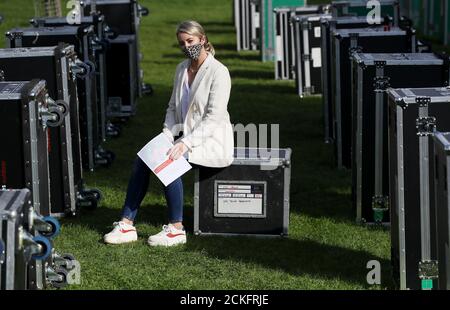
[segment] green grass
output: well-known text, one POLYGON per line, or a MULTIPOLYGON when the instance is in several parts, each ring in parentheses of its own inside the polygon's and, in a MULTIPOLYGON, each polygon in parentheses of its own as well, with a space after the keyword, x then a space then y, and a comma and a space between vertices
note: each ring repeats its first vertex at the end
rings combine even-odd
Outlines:
MULTIPOLYGON (((54 242, 59 253, 72 252, 81 264, 81 285, 70 286, 69 289, 373 289, 391 288, 389 260, 390 245, 389 232, 355 225, 350 198, 350 172, 336 170, 333 165, 332 148, 323 143, 321 105, 321 97, 313 97, 301 100, 295 93, 294 82, 274 81, 273 63, 261 63, 257 52, 237 53, 232 18, 232 0, 172 0, 168 1, 141 1, 152 13, 142 21, 141 48, 144 55, 143 65, 146 82, 151 83, 155 90, 154 96, 140 99, 137 116, 124 126, 122 136, 106 143, 105 147, 115 152, 118 157, 110 169, 99 169, 94 173, 84 173, 88 186, 98 188, 105 194, 100 207, 93 212, 85 211, 77 218, 63 220, 62 233, 54 242), (167 219, 167 210, 159 181, 152 176, 149 194, 145 199, 137 221, 139 240, 136 244, 120 246, 108 246, 101 243, 102 235, 110 230, 112 222, 118 220, 135 154, 148 140, 160 132, 171 90, 174 70, 183 57, 176 45, 175 30, 177 23, 185 19, 195 19, 204 25, 217 51, 217 58, 230 69, 233 85, 229 108, 233 123, 280 124, 280 146, 293 148, 291 193, 290 236, 284 239, 270 239, 211 237, 196 237, 190 234, 186 245, 169 249, 151 248, 145 243, 148 235, 158 232, 167 219), (382 266, 382 286, 370 287, 366 281, 366 263, 374 259, 380 261, 382 266)), ((34 12, 29 0, 0 3, 0 13, 6 17, 6 22, 0 28, 1 33, 14 26, 25 25, 34 12)), ((191 232, 193 224, 193 175, 191 171, 185 178, 185 225, 191 232)))

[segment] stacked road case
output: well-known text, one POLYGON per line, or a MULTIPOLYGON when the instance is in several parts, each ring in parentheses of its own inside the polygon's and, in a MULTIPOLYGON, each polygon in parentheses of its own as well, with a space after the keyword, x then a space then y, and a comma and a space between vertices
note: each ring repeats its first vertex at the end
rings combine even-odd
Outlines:
POLYGON ((259 50, 260 30, 260 10, 259 6, 260 2, 259 0, 234 0, 234 18, 236 33, 237 51, 246 50, 259 50))
POLYGON ((283 7, 300 7, 306 5, 306 0, 260 0, 260 33, 261 43, 260 48, 261 54, 261 58, 263 62, 275 60, 275 16, 273 12, 274 8, 283 7))
POLYGON ((18 191, 13 191, 7 192, 1 189, 0 194, 0 239, 3 240, 3 264, 0 265, 0 290, 11 290, 18 289, 25 290, 28 286, 28 259, 31 259, 31 254, 37 250, 35 247, 33 248, 31 242, 22 246, 17 246, 24 238, 26 233, 29 241, 33 240, 33 236, 23 230, 27 229, 24 217, 28 214, 31 207, 30 198, 30 193, 28 190, 18 191))
POLYGON ((278 7, 274 9, 275 31, 275 79, 293 79, 295 75, 294 70, 296 58, 296 50, 295 31, 292 26, 295 17, 299 18, 304 15, 319 14, 323 12, 324 10, 322 6, 305 6, 303 7, 278 7))
POLYGON ((449 79, 449 61, 448 56, 437 55, 429 53, 399 54, 357 54, 353 56, 352 68, 353 90, 352 98, 353 134, 352 184, 354 209, 355 209, 357 222, 368 223, 376 223, 389 222, 389 185, 387 111, 387 103, 386 88, 391 87, 395 88, 406 87, 439 87, 448 85, 449 79))
POLYGON ((337 167, 351 169, 352 114, 351 101, 352 86, 351 81, 351 60, 352 54, 356 52, 375 53, 392 53, 401 52, 408 53, 415 52, 416 45, 415 38, 415 34, 409 30, 405 31, 393 26, 387 32, 385 27, 381 26, 374 28, 348 29, 338 29, 333 32, 332 57, 333 60, 331 69, 332 77, 332 95, 334 99, 333 104, 333 121, 335 137, 335 150, 337 167))
MULTIPOLYGON (((98 120, 100 128, 100 132, 102 141, 106 141, 107 136, 113 137, 118 135, 119 129, 107 120, 107 106, 108 102, 107 81, 106 83, 107 76, 106 63, 107 51, 109 47, 109 38, 113 36, 113 32, 109 29, 105 22, 105 16, 98 14, 92 14, 92 15, 80 18, 78 25, 87 26, 94 26, 96 36, 91 43, 94 50, 96 61, 97 87, 97 97, 99 100, 99 107, 98 120)), ((42 18, 36 17, 29 22, 36 27, 54 27, 69 26, 74 24, 70 24, 67 18, 57 17, 52 17, 42 18)))
MULTIPOLYGON (((81 2, 84 7, 84 15, 89 15, 96 12, 104 15, 109 27, 116 35, 134 36, 133 41, 135 45, 133 48, 135 53, 132 57, 134 61, 135 69, 132 71, 137 75, 132 79, 138 84, 130 87, 136 91, 137 91, 136 96, 141 97, 152 92, 151 86, 144 83, 144 75, 140 65, 143 57, 140 51, 139 42, 139 30, 142 16, 148 16, 149 12, 148 9, 143 7, 135 0, 85 0, 81 2)), ((122 58, 116 58, 116 62, 120 62, 122 58)), ((114 72, 109 72, 108 75, 114 75, 114 72)), ((129 103, 130 105, 136 103, 129 103)))
POLYGON ((295 70, 295 75, 297 93, 300 97, 317 93, 322 93, 322 45, 321 21, 331 18, 331 16, 327 14, 321 14, 323 15, 299 16, 292 17, 292 24, 294 39, 295 50, 293 63, 295 70))
POLYGON ((31 194, 28 189, 16 190, 0 189, 0 237, 1 243, 0 256, 0 290, 44 289, 49 284, 55 287, 62 287, 68 284, 67 274, 74 266, 74 257, 69 254, 58 255, 54 250, 52 239, 58 235, 60 229, 58 221, 51 217, 43 217, 34 210, 31 201, 31 194))
POLYGON ((205 168, 196 169, 195 176, 194 211, 194 233, 198 235, 204 234, 271 236, 284 236, 288 235, 289 215, 289 203, 291 162, 291 149, 268 149, 236 148, 232 165, 219 171, 215 169, 205 168))
POLYGON ((114 158, 114 153, 101 149, 101 124, 97 121, 101 118, 98 117, 99 110, 98 106, 96 74, 95 75, 96 66, 94 49, 94 45, 96 36, 94 26, 78 26, 48 27, 17 29, 7 32, 8 43, 10 48, 21 47, 31 47, 54 46, 62 42, 74 45, 75 51, 83 64, 80 63, 85 72, 79 80, 77 84, 80 103, 80 128, 82 147, 82 159, 84 168, 92 171, 96 165, 101 165, 110 166, 114 158))
POLYGON ((333 34, 335 30, 342 29, 349 29, 370 27, 365 17, 340 17, 338 18, 325 18, 321 19, 321 36, 322 40, 321 45, 322 64, 321 78, 323 107, 324 123, 324 137, 325 143, 331 143, 336 140, 333 122, 333 103, 334 99, 332 95, 332 85, 333 81, 331 73, 333 60, 332 55, 333 34))
POLYGON ((388 16, 393 18, 394 25, 398 26, 400 19, 400 8, 398 0, 378 0, 375 2, 369 2, 366 0, 352 0, 348 1, 336 1, 332 2, 331 7, 331 12, 334 17, 345 16, 360 16, 371 19, 375 22, 377 18, 376 15, 377 11, 376 4, 381 4, 380 8, 381 18, 388 16))
POLYGON ((0 158, 2 166, 2 175, 1 185, 10 188, 29 188, 32 192, 32 200, 34 209, 41 214, 50 215, 50 193, 48 159, 48 130, 47 126, 60 126, 64 116, 57 108, 49 105, 45 81, 36 81, 29 82, 0 82, 0 110, 2 131, 0 130, 1 139, 3 146, 0 150, 0 158))
POLYGON ((135 63, 136 61, 136 45, 137 47, 136 37, 131 35, 120 35, 115 39, 110 41, 111 48, 108 54, 107 63, 107 67, 115 69, 113 73, 107 75, 108 91, 108 115, 111 117, 129 117, 136 114, 137 103, 138 83, 136 80, 137 76, 135 63), (120 61, 117 59, 123 59, 120 61))
POLYGON ((83 204, 96 205, 92 190, 86 191, 83 186, 80 131, 79 118, 79 106, 75 72, 80 69, 73 46, 61 44, 60 46, 48 47, 4 49, 0 49, 0 67, 4 74, 6 80, 30 80, 36 78, 46 80, 48 92, 51 98, 55 98, 57 104, 61 105, 69 111, 58 128, 50 128, 48 134, 48 141, 49 163, 51 190, 51 215, 58 217, 68 214, 75 215, 79 206, 83 204))
POLYGON ((436 206, 436 217, 437 257, 439 269, 438 288, 442 290, 450 290, 450 251, 449 247, 450 243, 450 198, 449 194, 450 176, 450 133, 446 133, 436 132, 434 136, 435 168, 435 184, 436 206))
POLYGON ((394 278, 401 289, 430 289, 435 288, 439 273, 436 244, 436 218, 434 180, 435 169, 434 164, 435 157, 433 148, 432 137, 435 131, 450 131, 450 89, 446 87, 441 88, 389 89, 389 154, 390 188, 391 242, 392 252, 391 261, 393 265, 394 278))

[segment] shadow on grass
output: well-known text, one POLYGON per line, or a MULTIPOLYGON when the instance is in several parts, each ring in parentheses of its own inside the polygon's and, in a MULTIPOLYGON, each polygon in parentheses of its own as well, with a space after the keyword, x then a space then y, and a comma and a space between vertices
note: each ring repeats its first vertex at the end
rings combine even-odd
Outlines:
MULTIPOLYGON (((297 240, 288 238, 282 239, 277 238, 273 239, 262 238, 240 237, 197 236, 190 238, 186 246, 187 251, 200 252, 204 255, 214 258, 254 264, 267 268, 287 273, 293 276, 307 275, 315 278, 328 279, 342 279, 369 288, 366 279, 368 271, 366 264, 372 260, 380 261, 382 268, 382 279, 389 279, 390 261, 376 256, 367 252, 329 245, 321 244, 311 240, 297 240)), ((392 286, 390 282, 383 285, 392 286)))
MULTIPOLYGON (((300 240, 288 238, 229 237, 215 236, 193 236, 193 209, 190 205, 185 208, 185 225, 189 235, 189 239, 184 249, 191 252, 199 252, 212 258, 253 264, 287 273, 293 276, 299 276, 306 275, 326 280, 333 279, 342 279, 369 288, 366 279, 367 272, 366 265, 370 260, 376 260, 380 262, 382 267, 382 279, 390 279, 390 261, 364 251, 349 249, 337 246, 323 244, 310 240, 300 240)), ((80 224, 95 230, 102 235, 110 231, 112 222, 117 221, 120 214, 120 210, 103 207, 91 212, 83 211, 82 219, 63 219, 64 223, 80 224)), ((167 223, 168 207, 158 204, 143 205, 140 210, 136 224, 138 228, 144 223, 158 228, 167 223)), ((147 238, 149 235, 139 234, 139 238, 147 238)), ((384 287, 392 285, 389 283, 384 283, 384 287)), ((99 243, 104 242, 99 238, 99 243)))

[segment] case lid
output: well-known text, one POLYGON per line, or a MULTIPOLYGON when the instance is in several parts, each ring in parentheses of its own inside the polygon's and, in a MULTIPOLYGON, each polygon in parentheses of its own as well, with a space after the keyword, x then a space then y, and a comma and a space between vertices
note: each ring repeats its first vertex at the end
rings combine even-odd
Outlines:
MULTIPOLYGON (((36 27, 42 25, 70 25, 68 22, 66 17, 37 17, 30 20, 31 24, 36 27)), ((82 16, 80 22, 81 20, 81 24, 92 24, 95 22, 94 16, 82 16)), ((101 21, 103 21, 104 17, 103 15, 99 15, 97 18, 101 21)), ((80 24, 73 24, 73 26, 79 26, 80 24)))
POLYGON ((12 190, 0 189, 0 217, 6 215, 10 216, 22 208, 27 202, 30 198, 30 191, 27 189, 16 190, 12 190))
POLYGON ((435 132, 433 138, 436 146, 437 146, 442 149, 448 154, 450 154, 450 132, 442 133, 444 132, 435 132))
POLYGON ((310 22, 319 21, 323 22, 323 20, 327 20, 331 19, 331 15, 329 14, 313 14, 309 15, 300 15, 292 16, 291 18, 291 22, 296 23, 310 22))
POLYGON ((307 6, 301 6, 297 7, 287 6, 283 6, 274 8, 272 12, 277 13, 289 12, 306 14, 309 13, 319 13, 323 10, 321 6, 313 5, 309 5, 307 6))
POLYGON ((390 99, 395 101, 397 105, 401 105, 402 106, 412 104, 420 104, 425 99, 432 103, 439 103, 446 102, 450 103, 450 87, 438 87, 434 88, 402 88, 394 89, 392 88, 387 90, 390 99))
POLYGON ((84 29, 89 32, 88 26, 84 25, 74 25, 72 26, 50 27, 43 27, 35 28, 37 27, 19 28, 15 28, 11 30, 6 33, 7 35, 11 33, 20 33, 24 36, 40 36, 63 35, 78 35, 80 27, 84 29))
POLYGON ((33 97, 38 95, 41 91, 45 89, 46 85, 45 80, 34 80, 32 81, 18 81, 0 82, 0 100, 17 100, 22 98, 24 92, 28 86, 32 87, 28 92, 29 95, 33 97))
POLYGON ((348 37, 352 34, 357 34, 361 37, 380 36, 395 36, 406 35, 407 32, 403 30, 398 27, 391 27, 389 31, 385 31, 383 25, 377 25, 367 28, 342 29, 334 29, 334 36, 343 38, 344 37, 348 37))
MULTIPOLYGON (((341 6, 360 7, 366 7, 367 5, 367 0, 352 0, 350 1, 333 1, 331 5, 334 6, 341 6)), ((378 0, 378 1, 382 6, 391 5, 399 5, 399 1, 397 0, 378 0)))
POLYGON ((108 5, 123 4, 127 4, 136 2, 136 0, 96 0, 94 1, 88 0, 84 0, 82 1, 84 5, 91 5, 92 1, 96 5, 105 5, 110 4, 108 5))
POLYGON ((0 100, 17 99, 21 99, 21 95, 24 88, 28 83, 29 82, 0 82, 0 100))
POLYGON ((433 53, 356 53, 353 57, 359 64, 363 64, 366 66, 370 66, 375 65, 375 62, 381 61, 385 61, 387 65, 441 65, 445 62, 442 59, 433 53))
POLYGON ((354 24, 356 23, 367 24, 367 17, 355 16, 344 16, 340 17, 334 17, 329 20, 337 24, 354 24))
POLYGON ((49 47, 34 47, 28 48, 24 47, 16 48, 12 48, 0 49, 0 58, 10 58, 29 57, 50 56, 54 56, 59 47, 57 46, 53 46, 49 47))
POLYGON ((290 166, 290 161, 292 150, 289 148, 278 149, 258 148, 234 148, 234 160, 233 164, 258 165, 262 164, 269 165, 274 165, 279 166, 285 164, 290 166))

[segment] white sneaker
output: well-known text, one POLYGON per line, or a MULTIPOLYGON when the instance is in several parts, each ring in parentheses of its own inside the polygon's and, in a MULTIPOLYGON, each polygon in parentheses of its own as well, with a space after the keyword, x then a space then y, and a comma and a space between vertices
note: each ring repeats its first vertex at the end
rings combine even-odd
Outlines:
POLYGON ((172 246, 180 244, 186 244, 186 233, 184 229, 178 229, 171 224, 167 225, 164 225, 161 232, 155 235, 150 236, 148 239, 148 244, 151 246, 172 246))
POLYGON ((104 242, 108 244, 119 244, 132 242, 137 241, 137 232, 135 227, 124 222, 120 221, 121 222, 116 222, 113 224, 114 228, 111 232, 105 235, 104 236, 104 242))

